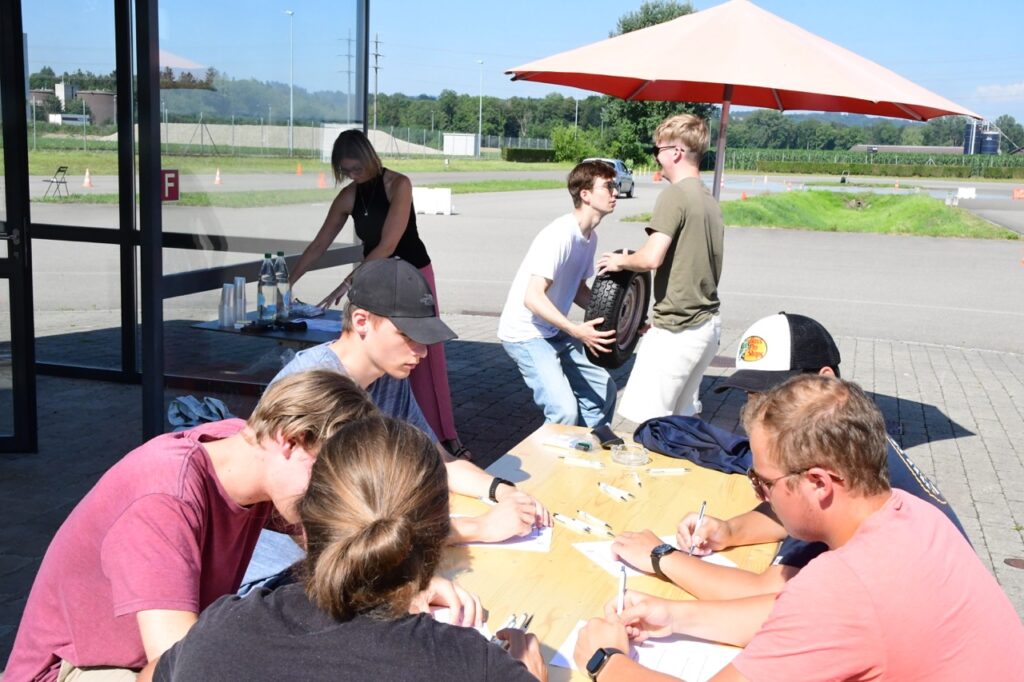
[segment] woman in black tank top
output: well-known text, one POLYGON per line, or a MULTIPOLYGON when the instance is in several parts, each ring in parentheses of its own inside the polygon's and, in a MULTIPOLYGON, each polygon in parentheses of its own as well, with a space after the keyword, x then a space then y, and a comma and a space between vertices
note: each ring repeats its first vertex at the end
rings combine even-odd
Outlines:
MULTIPOLYGON (((427 280, 437 301, 436 287, 430 258, 418 232, 412 197, 412 184, 407 176, 385 168, 369 140, 359 129, 343 131, 334 143, 331 162, 337 184, 350 180, 333 201, 322 226, 291 272, 291 282, 293 286, 331 245, 351 215, 357 236, 362 240, 364 261, 398 256, 417 267, 427 280)), ((428 355, 409 376, 414 395, 426 419, 446 448, 455 456, 469 459, 469 453, 459 440, 453 417, 443 344, 429 346, 428 355)), ((322 301, 321 305, 337 303, 348 289, 344 282, 322 301)))

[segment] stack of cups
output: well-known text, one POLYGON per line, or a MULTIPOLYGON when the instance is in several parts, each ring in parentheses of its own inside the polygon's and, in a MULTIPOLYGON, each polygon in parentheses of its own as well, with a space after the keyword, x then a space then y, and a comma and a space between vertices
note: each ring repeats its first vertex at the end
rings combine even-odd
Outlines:
POLYGON ((244 276, 237 276, 234 278, 235 314, 235 322, 246 323, 247 304, 246 299, 246 280, 244 276))
POLYGON ((219 313, 218 318, 220 327, 224 328, 233 327, 236 318, 235 313, 235 301, 236 297, 235 290, 235 285, 231 283, 224 283, 219 307, 219 313))

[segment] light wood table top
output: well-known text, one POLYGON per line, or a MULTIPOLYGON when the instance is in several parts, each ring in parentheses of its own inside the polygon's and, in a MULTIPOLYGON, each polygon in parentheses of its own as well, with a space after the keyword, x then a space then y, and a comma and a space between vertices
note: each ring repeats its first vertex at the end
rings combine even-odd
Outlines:
MULTIPOLYGON (((724 519, 750 510, 758 503, 746 477, 716 472, 686 461, 651 453, 652 462, 645 467, 625 467, 612 462, 609 451, 595 446, 589 456, 605 464, 601 470, 569 466, 558 459, 559 453, 587 457, 587 453, 552 447, 543 443, 566 433, 588 438, 587 429, 546 424, 490 466, 487 472, 508 479, 543 502, 550 511, 573 517, 580 508, 611 524, 615 532, 651 529, 658 535, 674 535, 678 520, 707 500, 707 514, 724 519), (636 500, 622 503, 602 493, 596 485, 600 480, 636 494, 636 500), (680 476, 652 476, 645 473, 647 467, 672 467, 685 466, 690 472, 680 476), (637 470, 644 486, 638 488, 629 472, 637 470)), ((584 535, 556 523, 550 553, 459 546, 448 549, 440 571, 478 595, 489 614, 489 624, 494 630, 512 613, 530 612, 535 614, 529 630, 539 638, 547 662, 579 621, 603 613, 604 604, 616 595, 618 580, 575 549, 572 544, 610 539, 601 535, 584 535)), ((776 543, 735 548, 722 553, 742 568, 759 571, 766 569, 774 556, 776 543)), ((654 576, 630 578, 628 588, 675 599, 692 599, 685 591, 654 576)), ((453 514, 482 514, 488 509, 484 503, 469 498, 452 496, 453 514)), ((550 667, 551 680, 570 679, 569 670, 550 667)), ((585 674, 576 674, 571 679, 587 679, 585 674)))

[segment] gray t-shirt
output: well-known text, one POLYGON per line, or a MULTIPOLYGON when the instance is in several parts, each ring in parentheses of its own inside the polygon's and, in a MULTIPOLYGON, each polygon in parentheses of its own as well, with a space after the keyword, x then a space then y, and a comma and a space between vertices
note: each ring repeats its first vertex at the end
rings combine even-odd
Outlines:
MULTIPOLYGON (((387 374, 370 384, 367 391, 375 404, 385 415, 411 423, 429 436, 433 442, 437 443, 438 439, 427 422, 412 393, 408 379, 395 379, 387 374)), ((305 371, 324 369, 337 371, 347 376, 348 372, 338 357, 330 348, 329 342, 300 351, 274 378, 271 384, 286 376, 305 371)))

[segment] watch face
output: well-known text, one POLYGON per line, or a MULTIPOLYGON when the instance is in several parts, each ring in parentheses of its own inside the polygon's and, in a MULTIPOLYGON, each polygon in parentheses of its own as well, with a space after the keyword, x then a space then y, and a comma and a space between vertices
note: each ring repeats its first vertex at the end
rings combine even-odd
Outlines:
POLYGON ((588 661, 586 665, 586 670, 588 674, 592 676, 598 674, 607 655, 603 648, 598 648, 588 661))
POLYGON ((676 551, 675 547, 669 544, 665 543, 657 546, 652 550, 652 556, 662 557, 671 552, 676 551))

